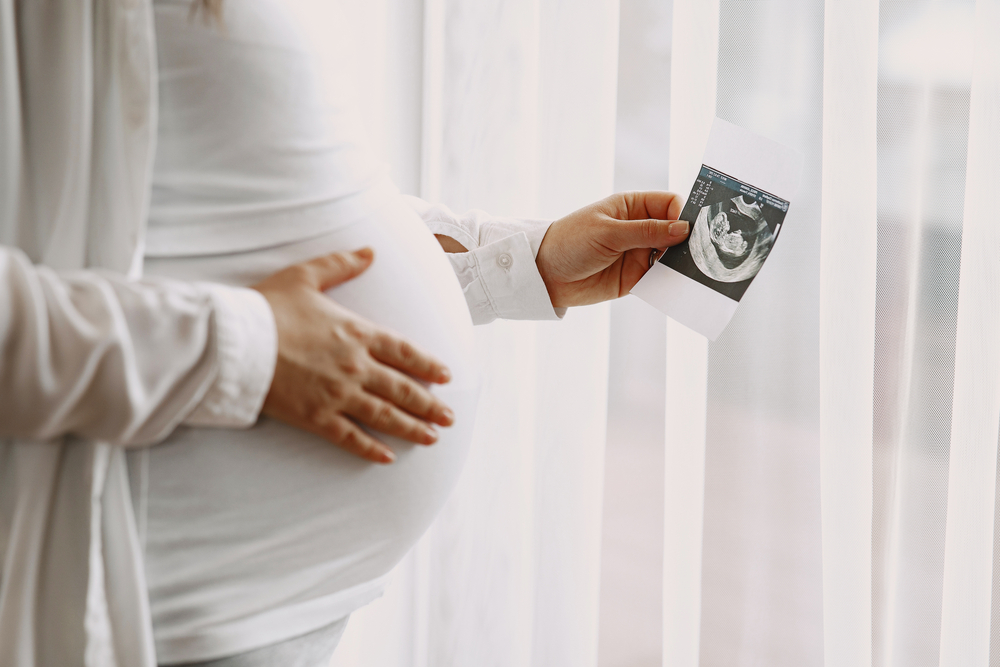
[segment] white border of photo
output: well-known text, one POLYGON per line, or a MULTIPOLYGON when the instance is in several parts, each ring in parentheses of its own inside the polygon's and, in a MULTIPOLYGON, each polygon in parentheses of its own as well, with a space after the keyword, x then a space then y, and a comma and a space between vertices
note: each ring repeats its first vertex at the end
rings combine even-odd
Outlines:
MULTIPOLYGON (((791 202, 798 187, 802 161, 801 156, 794 150, 716 117, 712 127, 702 164, 782 199, 791 202)), ((738 307, 738 302, 662 264, 658 261, 633 288, 632 293, 680 323, 714 341, 723 331, 738 307)))

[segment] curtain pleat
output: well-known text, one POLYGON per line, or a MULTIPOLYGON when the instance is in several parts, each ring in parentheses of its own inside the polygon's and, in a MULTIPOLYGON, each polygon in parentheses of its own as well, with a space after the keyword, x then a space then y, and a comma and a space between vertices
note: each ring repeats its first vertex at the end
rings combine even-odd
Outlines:
POLYGON ((802 154, 802 174, 778 242, 726 330, 709 348, 705 477, 700 664, 706 667, 737 665, 787 665, 819 667, 823 662, 822 555, 819 429, 819 281, 822 150, 823 0, 720 0, 717 116, 784 144, 802 154))
POLYGON ((970 116, 956 344, 954 396, 950 451, 941 628, 940 667, 985 667, 990 664, 990 620, 994 556, 994 516, 998 433, 1000 429, 1000 312, 996 298, 1000 291, 1000 228, 996 220, 996 196, 1000 173, 1000 64, 1000 3, 996 0, 976 0, 975 41, 970 116))
MULTIPOLYGON (((672 320, 668 320, 666 336, 666 408, 663 603, 663 664, 672 667, 696 667, 699 663, 701 604, 702 536, 704 505, 705 436, 707 401, 708 344, 706 339, 672 320)), ((671 70, 670 137, 670 189, 685 196, 701 165, 701 160, 715 114, 719 19, 719 0, 674 0, 671 70)))
POLYGON ((878 41, 878 5, 868 0, 844 0, 825 3, 822 206, 820 277, 820 404, 821 490, 823 538, 824 651, 826 667, 863 667, 871 664, 871 548, 872 474, 872 413, 875 313, 876 244, 876 112, 878 41))
MULTIPOLYGON (((477 347, 484 366, 484 381, 473 446, 460 483, 425 540, 429 567, 428 590, 427 665, 499 664, 530 665, 535 628, 535 522, 540 519, 534 499, 537 385, 534 368, 538 360, 535 323, 503 322, 476 330, 477 347)), ((425 4, 423 153, 422 192, 425 197, 445 202, 456 210, 480 208, 495 214, 533 215, 537 212, 539 107, 539 12, 536 0, 488 1, 473 4, 447 0, 425 4)))
POLYGON ((949 443, 952 421, 957 313, 968 132, 971 67, 956 66, 954 54, 971 53, 973 1, 942 3, 931 0, 881 0, 880 5, 877 144, 878 148, 878 267, 876 283, 872 541, 872 654, 874 667, 935 667, 939 657, 949 473, 949 443), (950 58, 949 67, 933 66, 950 58), (928 45, 915 52, 918 42, 928 45))
MULTIPOLYGON (((560 323, 498 322, 476 330, 484 382, 472 450, 460 483, 434 525, 398 569, 385 597, 354 615, 333 663, 336 667, 596 666, 603 466, 607 408, 609 308, 603 305, 574 310, 560 323)), ((399 181, 415 170, 419 175, 418 194, 461 211, 477 207, 494 214, 556 218, 611 193, 613 181, 618 0, 591 0, 570 4, 553 0, 379 0, 363 7, 339 2, 359 73, 357 85, 372 134, 399 181), (422 92, 416 102, 405 93, 416 68, 422 92), (422 18, 403 27, 398 18, 410 15, 419 6, 422 18), (416 134, 419 152, 409 150, 415 136, 407 118, 420 118, 416 134), (366 55, 370 43, 388 49, 390 56, 366 55), (406 54, 408 63, 392 62, 406 54)))
MULTIPOLYGON (((608 303, 571 310, 563 322, 536 325, 537 363, 533 371, 537 380, 535 471, 535 502, 538 512, 535 524, 535 622, 531 665, 538 667, 597 667, 601 526, 607 417, 610 310, 608 303)), ((571 3, 546 0, 539 3, 539 166, 538 215, 554 219, 613 192, 615 141, 619 0, 576 0, 571 3)))

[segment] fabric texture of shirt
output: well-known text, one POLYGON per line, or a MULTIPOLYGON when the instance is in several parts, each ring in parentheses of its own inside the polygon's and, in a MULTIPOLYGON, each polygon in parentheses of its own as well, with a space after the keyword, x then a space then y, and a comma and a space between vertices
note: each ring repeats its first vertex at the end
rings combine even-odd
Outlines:
POLYGON ((463 245, 468 252, 451 254, 449 258, 462 286, 474 323, 483 324, 498 319, 548 320, 562 318, 566 312, 565 308, 554 309, 534 261, 549 225, 546 221, 488 216, 484 211, 474 210, 457 217, 446 206, 430 204, 416 197, 405 197, 433 233, 451 237, 463 245))

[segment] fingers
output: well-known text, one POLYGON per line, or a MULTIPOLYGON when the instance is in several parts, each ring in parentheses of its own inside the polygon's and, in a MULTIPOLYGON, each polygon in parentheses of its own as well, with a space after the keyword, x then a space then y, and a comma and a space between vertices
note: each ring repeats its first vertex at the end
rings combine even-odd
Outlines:
POLYGON ((370 394, 364 394, 355 398, 348 406, 344 413, 380 432, 419 444, 430 445, 437 441, 438 435, 436 430, 428 424, 404 412, 387 401, 370 394))
POLYGON ((387 464, 394 462, 396 458, 393 452, 385 445, 372 437, 356 424, 349 419, 339 414, 334 414, 315 429, 311 429, 318 435, 327 439, 343 449, 362 458, 378 463, 387 464))
POLYGON ((610 244, 618 253, 638 248, 656 248, 661 250, 679 243, 687 237, 690 225, 687 221, 647 219, 645 220, 631 220, 612 223, 608 231, 610 238, 610 244))
POLYGON ((363 386, 368 391, 379 396, 418 418, 444 426, 451 426, 454 422, 454 414, 447 406, 422 386, 408 377, 389 368, 375 364, 363 386))
POLYGON ((649 219, 664 220, 677 220, 681 213, 683 206, 683 199, 675 193, 660 191, 641 191, 639 192, 626 192, 616 196, 622 197, 627 215, 624 219, 635 220, 649 219))
POLYGON ((366 270, 371 264, 374 258, 374 253, 371 248, 363 248, 350 252, 338 252, 315 258, 301 264, 305 271, 306 278, 316 289, 324 291, 355 278, 366 270))
POLYGON ((385 331, 379 331, 374 334, 369 346, 369 351, 374 358, 409 375, 425 381, 441 384, 450 381, 451 373, 445 365, 429 354, 411 343, 385 331))
POLYGON ((683 241, 689 231, 689 224, 685 221, 679 221, 683 203, 682 198, 674 193, 657 191, 629 192, 614 195, 605 200, 605 229, 608 246, 619 253, 638 248, 657 248, 661 250, 683 241))
POLYGON ((391 450, 359 425, 420 444, 433 444, 439 437, 432 424, 448 426, 455 420, 450 410, 421 385, 420 381, 443 383, 452 379, 447 367, 431 355, 394 334, 377 327, 312 290, 325 290, 358 276, 369 267, 375 254, 367 248, 352 252, 334 253, 280 270, 255 286, 269 301, 278 331, 278 357, 272 382, 263 406, 263 414, 318 435, 351 452, 373 462, 390 463, 395 459, 391 450))

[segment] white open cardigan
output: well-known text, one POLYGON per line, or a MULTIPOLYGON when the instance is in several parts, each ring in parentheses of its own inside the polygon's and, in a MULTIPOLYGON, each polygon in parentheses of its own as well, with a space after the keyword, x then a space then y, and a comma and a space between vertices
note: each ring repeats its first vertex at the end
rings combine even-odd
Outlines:
POLYGON ((46 666, 149 667, 156 665, 143 572, 121 446, 155 442, 170 433, 182 420, 207 425, 245 427, 255 420, 272 374, 275 343, 274 322, 265 300, 252 290, 206 285, 128 280, 139 276, 156 133, 156 70, 152 10, 149 0, 0 0, 0 245, 0 330, 0 352, 0 432, 25 439, 0 441, 0 667, 46 666), (69 431, 82 438, 58 438, 69 431), (258 351, 248 363, 246 349, 258 351))
MULTIPOLYGON (((156 665, 142 562, 122 446, 155 444, 180 424, 242 428, 254 423, 270 382, 277 347, 273 318, 264 298, 252 290, 207 284, 140 280, 157 121, 156 51, 151 0, 0 0, 0 667, 48 666, 149 667, 156 665)), ((477 324, 495 319, 556 319, 533 261, 548 224, 487 216, 478 211, 459 218, 446 209, 413 199, 411 203, 432 231, 459 239, 471 252, 449 256, 477 324), (519 257, 517 271, 497 267, 501 255, 519 257)))

